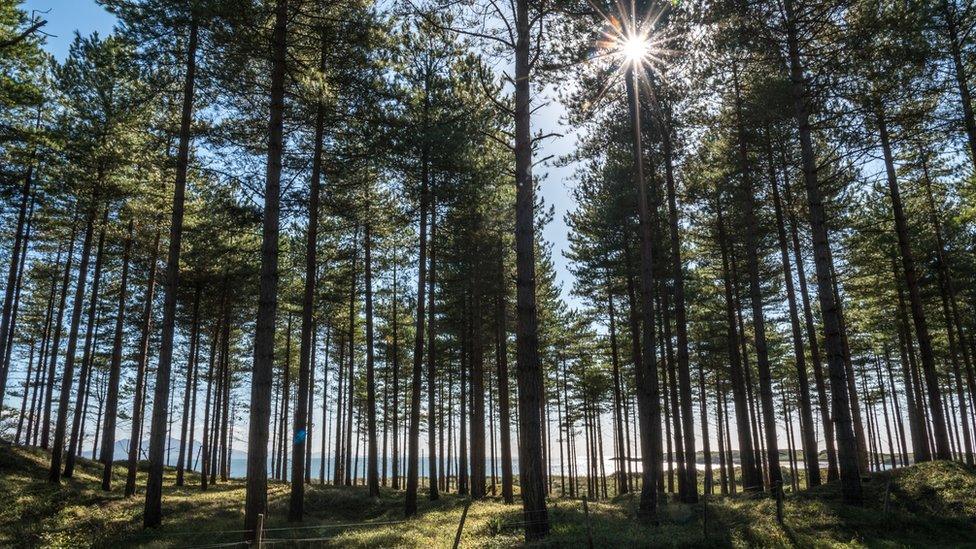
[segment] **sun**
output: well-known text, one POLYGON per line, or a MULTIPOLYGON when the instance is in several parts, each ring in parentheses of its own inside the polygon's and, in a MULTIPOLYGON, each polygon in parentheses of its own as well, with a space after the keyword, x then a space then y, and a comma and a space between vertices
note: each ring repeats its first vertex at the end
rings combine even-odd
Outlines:
POLYGON ((619 41, 619 49, 625 60, 631 63, 639 63, 649 54, 650 46, 645 37, 641 34, 635 34, 630 36, 624 37, 619 41))

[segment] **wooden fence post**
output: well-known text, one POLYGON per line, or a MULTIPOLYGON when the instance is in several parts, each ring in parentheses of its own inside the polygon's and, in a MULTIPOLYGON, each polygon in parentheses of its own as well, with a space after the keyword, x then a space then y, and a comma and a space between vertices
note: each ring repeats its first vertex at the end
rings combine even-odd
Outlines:
POLYGON ((469 498, 465 502, 461 517, 459 523, 454 542, 453 549, 458 549, 466 517, 471 501, 469 498))
POLYGON ((254 542, 256 547, 259 549, 263 548, 263 530, 264 514, 259 514, 257 518, 257 524, 255 530, 254 542))

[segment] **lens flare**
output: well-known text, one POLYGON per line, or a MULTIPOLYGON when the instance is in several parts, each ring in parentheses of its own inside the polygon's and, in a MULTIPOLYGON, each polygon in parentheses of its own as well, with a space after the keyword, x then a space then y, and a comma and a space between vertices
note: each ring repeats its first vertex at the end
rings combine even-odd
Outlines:
POLYGON ((639 63, 647 56, 650 50, 650 46, 646 40, 642 35, 639 34, 627 37, 620 41, 619 47, 621 52, 626 60, 631 63, 639 63))

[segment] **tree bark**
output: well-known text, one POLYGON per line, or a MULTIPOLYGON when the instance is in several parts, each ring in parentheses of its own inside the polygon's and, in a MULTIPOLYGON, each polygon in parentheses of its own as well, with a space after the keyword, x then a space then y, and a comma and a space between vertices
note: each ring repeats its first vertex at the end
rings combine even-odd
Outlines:
POLYGON ((169 240, 168 258, 164 281, 164 299, 162 329, 151 426, 149 454, 150 468, 148 477, 143 521, 144 527, 158 526, 162 519, 162 491, 165 454, 166 430, 169 413, 167 402, 169 396, 177 297, 179 286, 179 264, 182 236, 187 171, 189 158, 190 126, 192 122, 193 102, 196 64, 195 59, 198 40, 198 25, 196 15, 191 13, 180 131, 169 240))
POLYGON ((607 294, 608 302, 609 333, 611 352, 613 391, 613 406, 615 434, 615 449, 617 456, 616 486, 618 494, 624 494, 628 492, 626 480, 624 443, 623 422, 621 407, 621 386, 618 345, 616 331, 616 322, 613 295, 609 288, 610 283, 608 279, 608 290, 607 294))
POLYGON ((408 443, 408 465, 405 500, 405 517, 413 516, 417 511, 417 496, 419 481, 419 444, 420 412, 424 350, 424 338, 426 297, 427 255, 427 220, 429 205, 429 169, 426 145, 422 152, 421 165, 422 163, 419 221, 419 249, 416 316, 412 377, 408 443))
POLYGON ((749 221, 745 223, 746 254, 755 349, 759 376, 759 390, 764 430, 767 472, 771 489, 782 485, 782 474, 779 464, 779 453, 772 388, 772 380, 768 353, 759 269, 758 245, 756 231, 755 193, 748 162, 748 155, 737 69, 733 61, 733 77, 734 81, 738 131, 738 150, 740 175, 742 179, 743 193, 744 218, 749 221))
POLYGON ((530 73, 532 65, 530 58, 531 46, 529 0, 514 0, 515 25, 514 132, 515 179, 516 191, 515 203, 516 299, 517 304, 516 343, 518 400, 520 486, 522 491, 524 530, 527 541, 544 538, 550 531, 545 495, 541 431, 541 407, 544 396, 539 350, 536 295, 535 230, 534 208, 535 204, 532 168, 531 106, 530 73))
MULTIPOLYGON (((71 394, 76 349, 81 316, 84 305, 84 300, 94 227, 96 220, 96 203, 89 205, 89 210, 79 267, 68 340, 65 359, 65 365, 62 374, 58 413, 56 421, 49 474, 48 478, 49 482, 56 484, 60 483, 61 473, 62 457, 64 450, 68 411, 71 394)), ((95 197, 99 196, 96 189, 95 197)), ((92 202, 98 202, 94 197, 92 202)))
POLYGON ((435 360, 436 350, 435 315, 436 253, 437 204, 436 195, 436 188, 432 183, 430 191, 430 221, 429 258, 430 267, 428 275, 428 314, 427 335, 428 339, 427 352, 427 383, 428 387, 427 398, 427 404, 428 434, 427 438, 428 464, 428 479, 429 499, 433 501, 439 499, 438 487, 436 482, 438 469, 437 465, 435 400, 436 390, 436 364, 435 360))
POLYGON ((53 391, 57 369, 57 359, 59 354, 60 344, 63 328, 63 319, 66 308, 66 303, 71 277, 71 269, 73 260, 75 243, 77 235, 77 208, 71 223, 71 232, 66 262, 63 273, 58 310, 54 326, 54 337, 50 349, 51 362, 46 375, 43 416, 41 420, 41 437, 40 447, 48 450, 49 444, 52 406, 53 402, 53 391))
MULTIPOLYGON (((198 281, 195 286, 191 317, 191 324, 189 337, 190 345, 188 356, 186 383, 184 394, 180 442, 177 464, 176 486, 183 486, 185 469, 184 461, 187 451, 187 438, 189 427, 189 417, 191 409, 191 398, 193 394, 193 380, 196 367, 196 353, 199 337, 199 308, 202 286, 198 281)), ((190 431, 189 445, 192 453, 192 431, 190 431)))
POLYGON ((896 176, 884 108, 879 102, 877 106, 877 121, 884 158, 888 186, 891 199, 897 239, 910 303, 913 322, 918 340, 923 372, 929 400, 929 406, 935 443, 935 459, 952 459, 948 435, 945 412, 943 408, 931 339, 921 297, 913 253, 909 239, 909 230, 901 199, 900 191, 896 176))
POLYGON ((787 26, 788 58, 794 111, 800 138, 802 163, 809 215, 812 232, 818 289, 832 397, 838 452, 838 461, 844 501, 849 504, 861 505, 863 497, 856 447, 851 420, 839 318, 841 305, 835 301, 831 289, 831 264, 825 214, 818 181, 816 163, 807 103, 808 99, 806 80, 801 62, 795 15, 792 0, 785 0, 787 26))
MULTIPOLYGON (((727 343, 730 361, 730 379, 735 406, 736 428, 738 438, 743 487, 745 490, 760 491, 762 486, 762 477, 756 465, 749 413, 748 399, 740 359, 739 339, 735 309, 727 247, 728 243, 721 203, 716 203, 718 236, 722 259, 727 331, 727 343)), ((730 469, 734 469, 734 464, 729 461, 730 469)))
POLYGON ((65 461, 63 476, 71 479, 73 475, 76 459, 84 439, 82 420, 87 409, 87 398, 90 381, 92 354, 92 341, 97 329, 96 317, 104 256, 105 235, 108 219, 108 208, 106 207, 102 216, 96 252, 96 256, 93 274, 93 282, 88 312, 86 334, 73 416, 72 421, 72 427, 65 461))
POLYGON ((504 260, 500 255, 499 262, 499 292, 496 298, 496 336, 498 341, 496 362, 497 366, 499 429, 499 446, 501 465, 502 498, 504 503, 509 504, 514 502, 513 489, 513 474, 511 444, 511 433, 510 406, 507 335, 507 322, 505 293, 504 260))
POLYGON ((952 369, 956 384, 957 398, 959 405, 965 449, 963 453, 965 461, 970 465, 974 465, 972 438, 963 385, 959 356, 961 352, 969 383, 971 395, 976 393, 972 364, 965 343, 965 336, 959 314, 955 291, 946 256, 947 252, 942 233, 941 223, 932 190, 926 156, 923 152, 922 162, 923 178, 929 210, 929 215, 936 238, 936 254, 940 293, 949 346, 952 369))
POLYGON ((834 432, 834 426, 830 416, 830 406, 827 394, 820 353, 820 348, 817 338, 810 301, 804 264, 799 240, 798 225, 793 209, 789 181, 785 182, 785 195, 789 216, 791 237, 804 316, 804 321, 808 339, 820 413, 824 431, 824 440, 828 465, 827 480, 831 481, 839 479, 834 432))
POLYGON ((782 206, 770 147, 768 156, 771 182, 777 225, 781 259, 788 304, 799 393, 799 407, 801 439, 807 483, 807 487, 813 487, 821 484, 818 449, 814 432, 814 426, 807 370, 792 275, 782 206))
POLYGON ((654 259, 652 231, 655 224, 644 179, 644 166, 641 128, 640 89, 637 70, 631 66, 627 83, 628 104, 633 134, 633 158, 636 169, 635 183, 638 209, 640 242, 641 342, 643 349, 640 366, 636 372, 642 464, 642 486, 638 511, 646 518, 653 520, 657 512, 658 480, 661 469, 661 455, 662 446, 660 420, 661 412, 659 379, 655 361, 654 306, 654 259))
MULTIPOLYGON (((379 497, 378 451, 377 442, 376 407, 375 374, 374 369, 374 344, 372 274, 372 258, 371 254, 372 242, 371 225, 367 222, 364 229, 365 301, 366 331, 366 378, 367 400, 366 404, 367 422, 367 452, 366 477, 369 495, 373 497, 379 497)), ((430 482, 436 488, 437 484, 430 482)))
POLYGON ((265 189, 259 298, 254 344, 254 363, 252 371, 247 463, 247 482, 244 526, 246 539, 253 539, 258 517, 267 513, 267 450, 270 408, 270 393, 274 360, 274 343, 278 282, 278 243, 280 204, 280 181, 283 151, 283 124, 287 43, 288 0, 276 0, 272 50, 273 55, 271 81, 267 168, 265 189))
POLYGON ((100 460, 103 465, 101 484, 102 490, 110 492, 111 486, 114 456, 115 435, 118 411, 118 402, 122 355, 123 338, 128 282, 129 263, 132 244, 133 223, 131 219, 128 224, 126 238, 124 243, 119 293, 107 392, 100 460))
MULTIPOLYGON (((311 446, 308 429, 311 415, 308 400, 311 373, 315 367, 311 360, 314 344, 313 317, 315 302, 319 208, 321 189, 322 151, 324 138, 325 108, 319 103, 316 108, 313 160, 309 187, 308 224, 306 233, 305 276, 302 304, 302 316, 299 367, 298 391, 293 428, 291 489, 288 515, 289 521, 298 522, 303 520, 304 512, 304 484, 300 477, 305 468, 306 448, 311 446)), ((320 56, 319 72, 324 73, 326 69, 327 55, 324 50, 325 36, 322 36, 323 50, 320 56)))
POLYGON ((676 199, 676 189, 673 172, 671 133, 671 114, 669 106, 665 111, 665 124, 663 128, 662 144, 664 148, 666 193, 667 195, 672 275, 674 282, 674 315, 676 339, 677 380, 679 392, 684 463, 682 467, 683 482, 678 482, 682 501, 694 504, 698 499, 697 487, 696 444, 694 433, 694 418, 689 360, 686 302, 676 199))
POLYGON ((484 342, 482 336, 481 323, 482 315, 481 309, 482 297, 478 275, 474 275, 476 278, 474 282, 475 287, 472 306, 470 310, 472 317, 471 390, 471 498, 476 500, 484 498, 486 477, 485 468, 485 399, 484 376, 484 342))
POLYGON ((394 248, 392 266, 392 320, 392 367, 393 371, 392 380, 393 385, 391 418, 392 428, 392 446, 391 467, 392 487, 395 491, 400 489, 400 451, 399 425, 399 389, 400 385, 399 376, 400 371, 399 354, 399 337, 397 275, 397 265, 396 248, 394 248))
POLYGON ((21 198, 19 207, 13 247, 11 251, 11 261, 6 282, 4 298, 0 315, 0 401, 6 393, 6 386, 9 373, 9 360, 7 360, 9 335, 13 333, 12 310, 21 254, 21 248, 26 246, 25 241, 24 228, 31 191, 33 177, 33 159, 30 160, 24 180, 24 184, 21 190, 21 198))

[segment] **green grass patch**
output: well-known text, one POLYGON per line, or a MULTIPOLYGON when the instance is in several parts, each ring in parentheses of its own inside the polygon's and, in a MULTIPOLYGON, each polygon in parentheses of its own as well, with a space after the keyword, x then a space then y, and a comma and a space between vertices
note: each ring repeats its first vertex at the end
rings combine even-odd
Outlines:
MULTIPOLYGON (((865 477, 865 504, 861 508, 843 505, 836 482, 785 497, 783 526, 776 522, 775 500, 762 496, 712 496, 695 506, 663 501, 656 522, 639 518, 634 493, 589 503, 588 521, 579 500, 555 497, 549 501, 550 536, 528 547, 585 547, 590 536, 595 547, 976 547, 976 469, 957 463, 935 462, 865 477)), ((234 479, 201 492, 197 474, 187 475, 185 487, 176 488, 174 471, 166 470, 163 527, 147 530, 141 528, 145 469, 140 470, 137 495, 126 499, 123 494, 125 466, 115 466, 115 486, 111 492, 100 491, 101 464, 81 458, 74 477, 55 487, 46 481, 49 455, 42 450, 0 446, 0 490, 5 504, 0 506, 0 547, 189 547, 242 541, 244 482, 234 479)), ((465 501, 449 494, 431 503, 422 490, 418 516, 403 520, 403 492, 382 488, 379 498, 368 497, 365 487, 310 486, 306 495, 307 518, 300 524, 286 522, 289 485, 274 482, 269 485, 269 511, 264 538, 290 546, 451 548, 465 501)), ((519 505, 506 505, 495 497, 471 504, 461 539, 462 547, 493 548, 523 547, 524 518, 519 505)))

